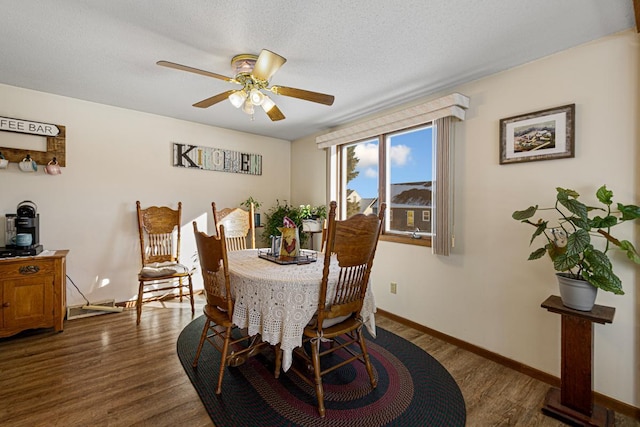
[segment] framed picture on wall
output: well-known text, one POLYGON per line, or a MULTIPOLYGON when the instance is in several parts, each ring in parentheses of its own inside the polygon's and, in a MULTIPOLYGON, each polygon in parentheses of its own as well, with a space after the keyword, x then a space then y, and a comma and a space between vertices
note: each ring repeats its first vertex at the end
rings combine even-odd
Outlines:
POLYGON ((500 120, 500 164, 506 164, 574 157, 575 113, 575 104, 571 104, 503 119, 500 120))

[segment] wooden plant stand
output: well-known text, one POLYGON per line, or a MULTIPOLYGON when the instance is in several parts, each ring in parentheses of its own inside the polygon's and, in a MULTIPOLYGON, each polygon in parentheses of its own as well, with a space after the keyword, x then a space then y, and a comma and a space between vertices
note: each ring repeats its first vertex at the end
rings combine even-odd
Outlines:
POLYGON ((612 323, 615 311, 613 307, 595 305, 591 311, 587 312, 572 309, 564 306, 559 296, 551 296, 540 305, 549 311, 561 315, 561 388, 551 388, 546 396, 542 412, 545 414, 575 426, 614 426, 614 411, 595 404, 592 397, 592 363, 593 341, 593 323, 612 323))

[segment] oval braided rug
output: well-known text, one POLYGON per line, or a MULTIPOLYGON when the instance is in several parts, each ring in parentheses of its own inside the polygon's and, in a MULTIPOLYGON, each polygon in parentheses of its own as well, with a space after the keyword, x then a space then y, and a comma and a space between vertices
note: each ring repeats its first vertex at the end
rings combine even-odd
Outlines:
POLYGON ((316 405, 315 391, 292 372, 281 373, 279 380, 274 377, 273 351, 267 350, 237 368, 227 368, 224 376, 221 395, 217 396, 214 391, 217 384, 220 354, 206 342, 196 370, 191 366, 204 323, 204 315, 189 323, 181 333, 177 342, 177 351, 180 360, 215 425, 219 427, 234 426, 303 426, 307 427, 340 426, 364 426, 371 427, 394 426, 443 426, 452 427, 465 425, 466 415, 465 403, 459 387, 445 368, 430 355, 408 341, 379 327, 376 340, 367 335, 367 346, 378 381, 376 389, 372 390, 364 364, 355 361, 323 377, 325 396, 326 418, 319 418, 316 405))

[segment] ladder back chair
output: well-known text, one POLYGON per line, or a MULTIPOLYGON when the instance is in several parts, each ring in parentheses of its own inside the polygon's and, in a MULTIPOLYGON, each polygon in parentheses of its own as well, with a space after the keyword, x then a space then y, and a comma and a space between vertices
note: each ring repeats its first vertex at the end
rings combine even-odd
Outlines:
POLYGON ((160 299, 170 291, 178 290, 181 302, 183 297, 183 287, 188 289, 191 304, 192 316, 195 312, 191 270, 180 263, 180 226, 182 205, 180 201, 176 210, 166 206, 160 207, 154 206, 142 209, 139 200, 136 204, 142 267, 138 275, 139 286, 136 305, 137 315, 136 324, 139 326, 142 312, 143 298, 144 293, 155 293, 155 296, 147 301, 160 299), (158 297, 159 292, 165 293, 158 297))
POLYGON ((254 204, 251 202, 249 212, 240 208, 227 208, 217 211, 215 201, 212 204, 214 223, 219 234, 220 225, 224 225, 226 233, 227 250, 234 251, 247 249, 247 237, 249 237, 251 249, 255 249, 255 245, 254 204))
POLYGON ((265 343, 255 345, 259 338, 257 335, 252 337, 240 333, 232 334, 240 331, 233 322, 234 303, 231 294, 225 233, 225 227, 221 224, 218 236, 210 236, 198 230, 195 220, 193 225, 198 254, 206 297, 206 303, 203 309, 206 319, 192 366, 197 368, 203 346, 206 341, 221 353, 218 382, 215 393, 221 394, 222 382, 226 366, 236 366, 242 363, 265 343), (248 345, 241 345, 245 341, 248 345))
MULTIPOLYGON (((315 386, 319 415, 325 417, 324 395, 322 377, 326 374, 357 360, 364 363, 369 376, 372 389, 377 386, 377 380, 370 362, 362 329, 363 320, 360 314, 367 289, 373 261, 383 222, 386 205, 382 204, 378 215, 357 214, 345 220, 339 221, 335 219, 336 211, 336 201, 331 201, 330 206, 322 281, 320 285, 318 309, 314 318, 305 328, 303 334, 303 346, 293 351, 305 361, 303 370, 293 364, 291 369, 310 385, 315 386), (337 364, 321 367, 321 358, 338 351, 344 352, 344 358, 337 364), (332 268, 338 268, 337 282, 329 287, 328 279, 332 268), (321 347, 322 341, 330 341, 330 346, 321 347), (330 265, 332 257, 337 257, 337 264, 330 265), (309 376, 313 371, 313 379, 309 376)), ((281 351, 276 351, 276 370, 280 368, 281 351)))

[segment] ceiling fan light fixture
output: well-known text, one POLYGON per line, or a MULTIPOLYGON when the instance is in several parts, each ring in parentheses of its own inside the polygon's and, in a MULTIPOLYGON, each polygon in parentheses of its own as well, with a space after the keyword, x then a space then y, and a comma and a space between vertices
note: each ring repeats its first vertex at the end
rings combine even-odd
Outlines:
POLYGON ((232 105, 236 108, 240 108, 243 104, 246 98, 247 98, 247 93, 243 90, 233 92, 228 98, 232 105))
POLYGON ((269 97, 266 95, 264 95, 264 98, 262 103, 261 106, 265 112, 269 112, 275 105, 274 101, 269 97))
POLYGON ((265 96, 260 90, 256 89, 252 89, 249 96, 250 96, 251 103, 254 105, 260 105, 264 102, 265 96))
POLYGON ((254 113, 254 105, 249 101, 251 100, 246 100, 248 101, 245 101, 243 106, 242 109, 246 114, 253 115, 254 113))

